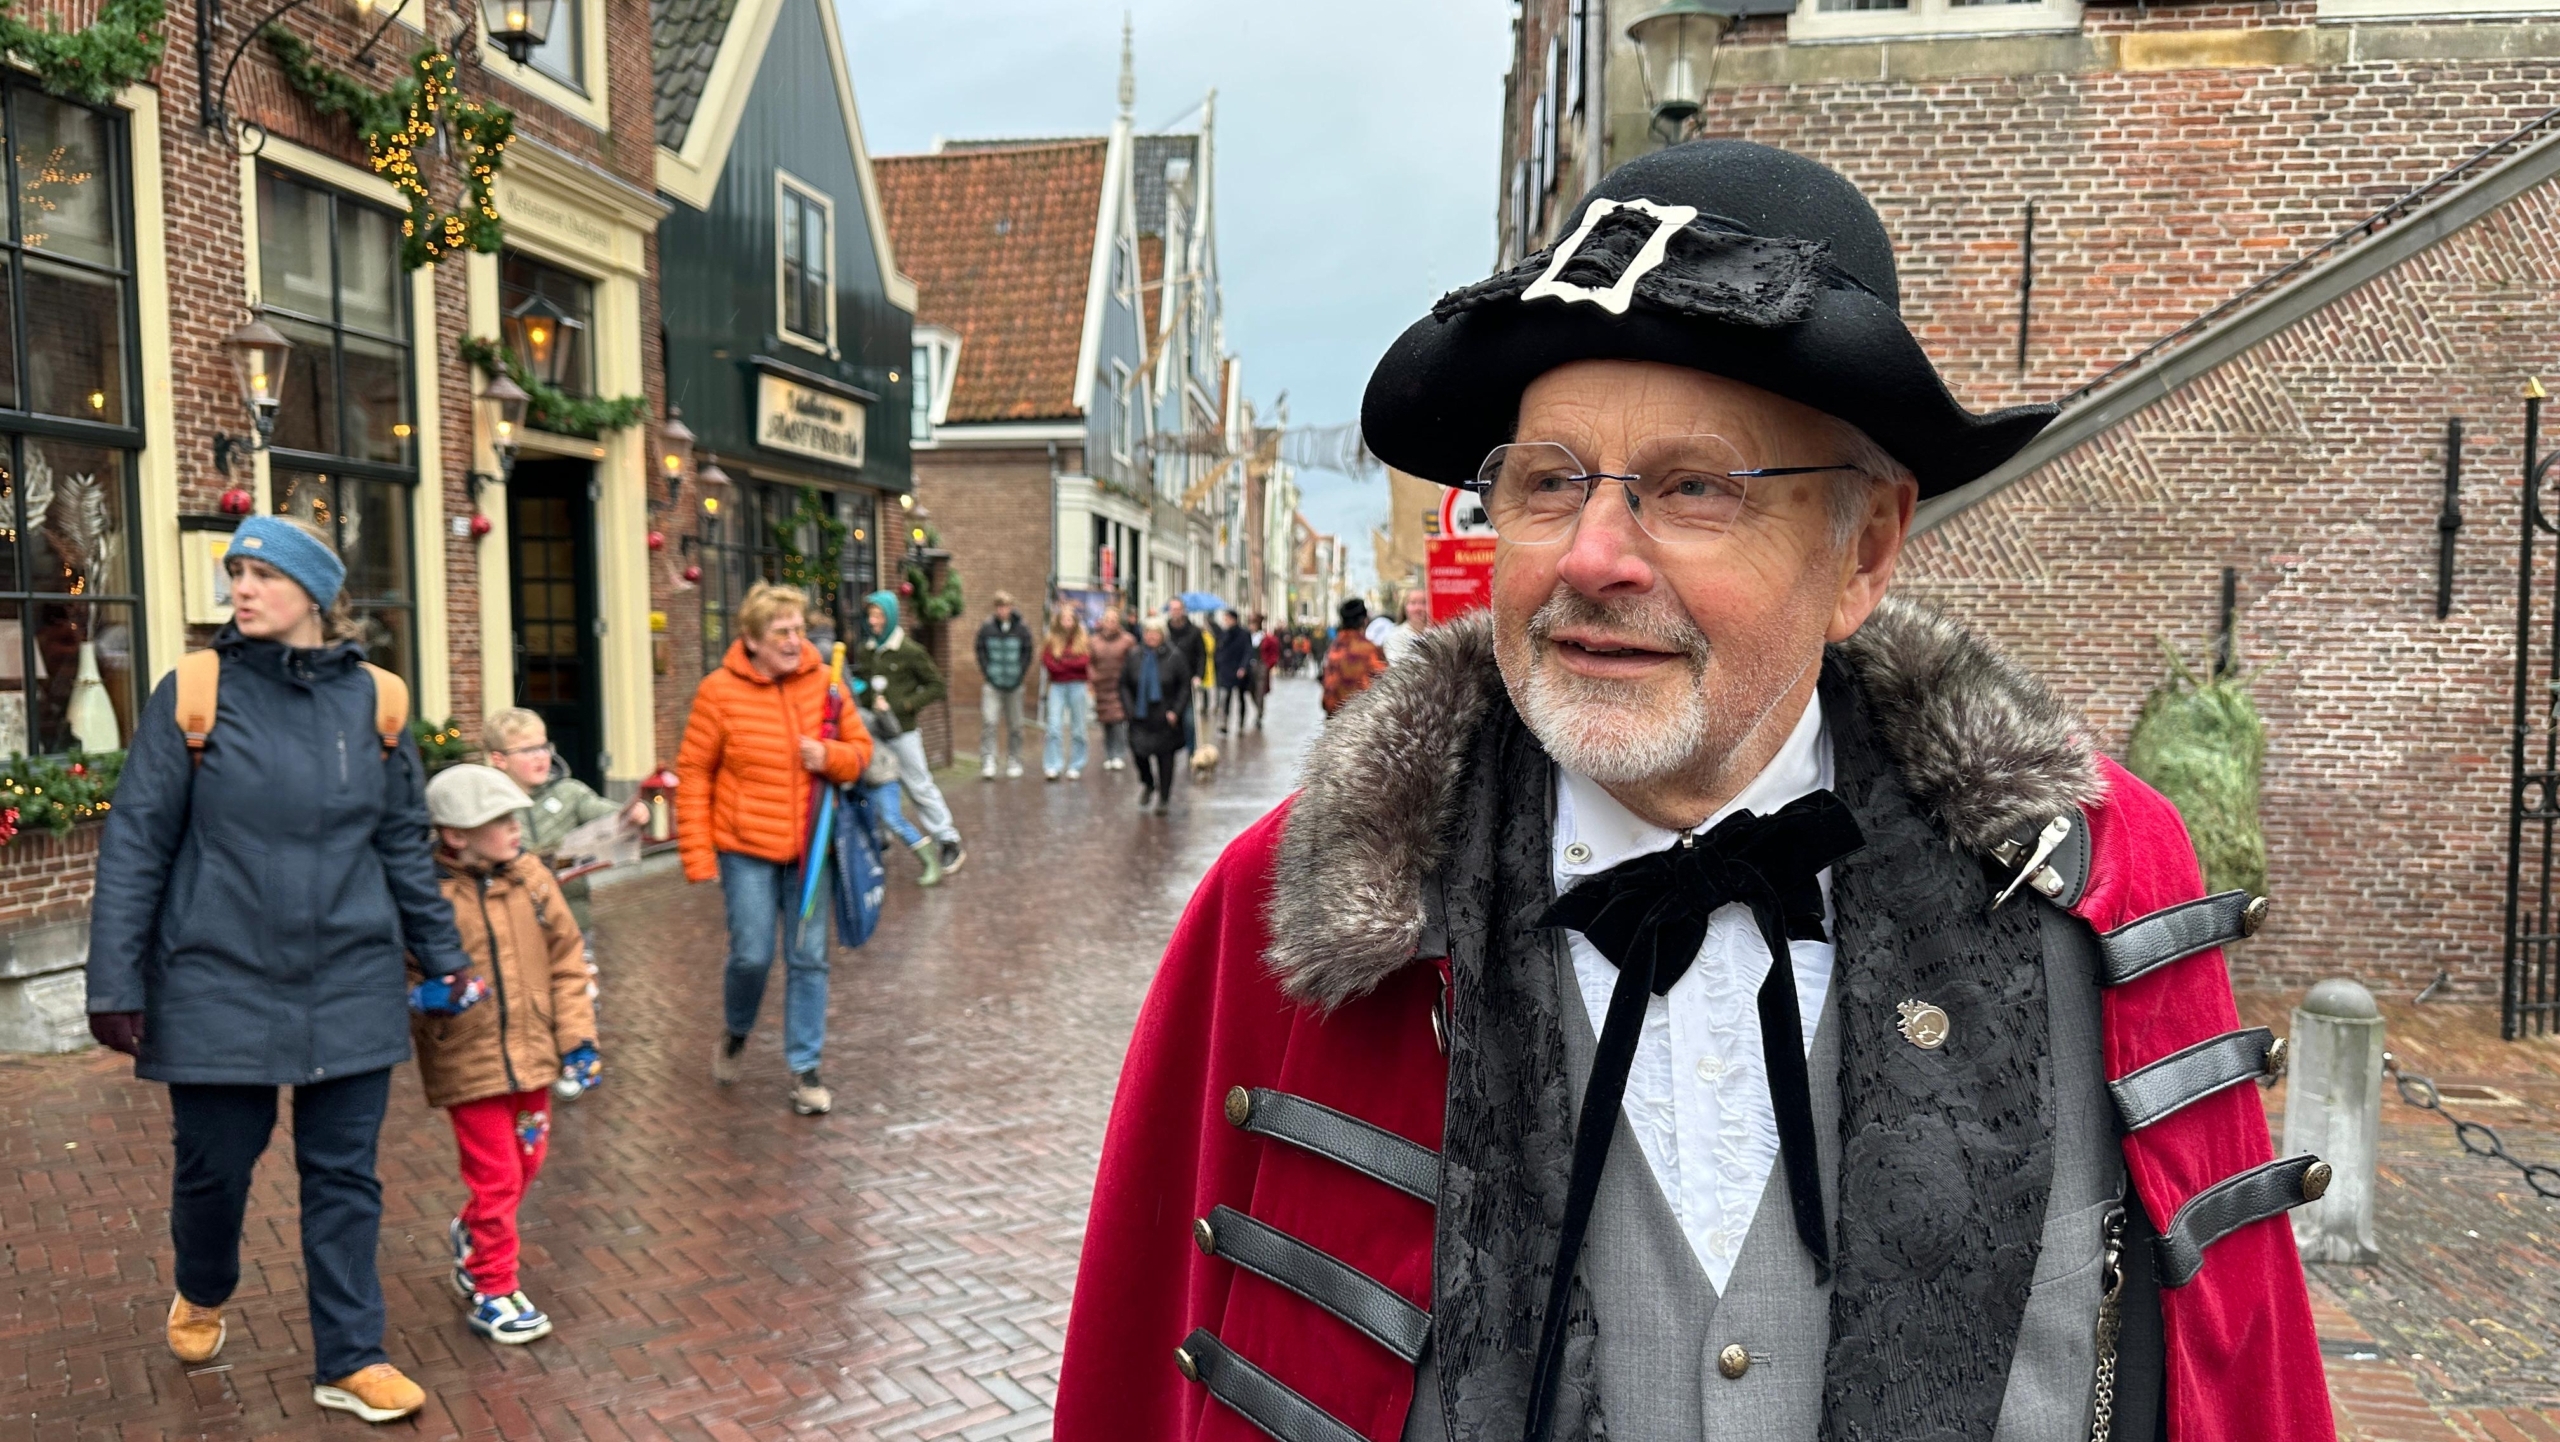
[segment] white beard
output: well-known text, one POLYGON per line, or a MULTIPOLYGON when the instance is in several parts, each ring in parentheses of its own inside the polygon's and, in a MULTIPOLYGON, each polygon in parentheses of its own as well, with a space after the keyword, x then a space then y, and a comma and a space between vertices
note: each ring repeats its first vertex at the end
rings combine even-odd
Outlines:
POLYGON ((1558 764, 1603 785, 1639 785, 1682 770, 1692 762, 1708 721, 1706 699, 1695 689, 1683 689, 1660 701, 1627 684, 1574 675, 1546 662, 1534 649, 1527 674, 1516 694, 1523 721, 1558 764))

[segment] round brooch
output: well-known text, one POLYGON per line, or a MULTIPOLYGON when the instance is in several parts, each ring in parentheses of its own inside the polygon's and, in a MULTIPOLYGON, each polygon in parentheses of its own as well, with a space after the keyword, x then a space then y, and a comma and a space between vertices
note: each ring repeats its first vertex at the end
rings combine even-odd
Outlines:
POLYGON ((1934 1004, 1913 999, 1900 1002, 1897 1008, 1900 1016, 1898 1027, 1905 1039, 1921 1049, 1936 1049, 1944 1045, 1950 1033, 1951 1023, 1946 1012, 1934 1004))

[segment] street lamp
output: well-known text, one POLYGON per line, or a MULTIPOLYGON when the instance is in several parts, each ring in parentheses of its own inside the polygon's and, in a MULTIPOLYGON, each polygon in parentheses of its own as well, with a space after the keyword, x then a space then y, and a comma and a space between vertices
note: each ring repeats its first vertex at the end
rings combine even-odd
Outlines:
POLYGON ((233 450, 264 451, 272 435, 283 394, 292 342, 253 312, 219 342, 231 359, 242 400, 253 420, 253 436, 244 439, 216 433, 214 448, 216 469, 228 476, 233 450))
POLYGON ((480 486, 492 478, 503 483, 511 474, 518 442, 518 429, 523 423, 530 396, 503 371, 493 372, 475 403, 482 430, 489 436, 499 473, 493 478, 475 471, 468 476, 475 504, 480 486))
POLYGON ((547 42, 557 0, 482 0, 482 10, 488 38, 518 64, 525 64, 532 52, 547 42))
POLYGON ((577 345, 578 322, 545 296, 533 295, 508 312, 504 324, 517 359, 528 374, 544 385, 562 389, 577 345))
POLYGON ((1714 49, 1733 22, 1733 16, 1711 9, 1705 0, 1671 0, 1630 23, 1626 32, 1638 49, 1644 87, 1657 134, 1675 134, 1702 109, 1708 86, 1714 49))

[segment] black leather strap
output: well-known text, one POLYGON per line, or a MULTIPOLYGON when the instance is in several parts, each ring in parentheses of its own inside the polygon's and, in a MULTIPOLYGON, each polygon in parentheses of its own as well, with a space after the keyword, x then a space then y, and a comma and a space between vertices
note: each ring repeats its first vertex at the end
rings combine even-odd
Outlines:
POLYGON ((1196 1236, 1205 1251, 1295 1293, 1378 1342, 1409 1365, 1418 1364, 1430 1333, 1430 1315, 1370 1276, 1301 1241, 1229 1206, 1215 1207, 1196 1236))
POLYGON ((2325 1191, 2329 1173, 2327 1164, 2307 1154, 2270 1162, 2228 1178, 2193 1196, 2177 1213, 2157 1244, 2161 1284, 2174 1288, 2191 1282, 2203 1266, 2206 1248, 2239 1228, 2282 1213, 2316 1198, 2325 1191))
POLYGON ((1185 1376, 1205 1386, 1214 1398, 1279 1442, 1364 1442, 1362 1436, 1259 1368, 1228 1350, 1211 1332, 1197 1328, 1177 1348, 1176 1360, 1185 1376))
POLYGON ((1367 1176, 1427 1203, 1436 1203, 1440 1154, 1381 1128, 1297 1096, 1275 1090, 1238 1088, 1230 1092, 1227 1103, 1229 1121, 1249 1132, 1286 1142, 1367 1176))
POLYGON ((2154 912, 2099 936, 2104 985, 2118 986, 2171 962, 2243 938, 2255 931, 2257 919, 2264 915, 2264 901, 2241 889, 2216 894, 2154 912))
POLYGON ((2188 1047, 2141 1068, 2109 1084, 2127 1131, 2138 1131, 2216 1093, 2264 1074, 2274 1037, 2268 1028, 2253 1028, 2225 1033, 2188 1047))

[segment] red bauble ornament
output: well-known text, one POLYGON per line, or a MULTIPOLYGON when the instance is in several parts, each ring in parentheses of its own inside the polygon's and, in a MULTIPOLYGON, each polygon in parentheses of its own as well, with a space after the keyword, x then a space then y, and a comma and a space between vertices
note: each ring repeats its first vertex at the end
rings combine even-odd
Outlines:
POLYGON ((681 573, 683 580, 689 584, 694 584, 700 581, 703 569, 698 565, 687 565, 681 573))
POLYGON ((69 767, 69 774, 75 777, 84 777, 87 773, 87 768, 84 763, 73 762, 69 767))
POLYGON ((915 593, 912 582, 901 581, 898 586, 898 594, 902 596, 911 596, 915 593))
POLYGON ((254 508, 254 496, 245 488, 233 487, 224 491, 218 499, 218 508, 224 515, 248 515, 254 508))
POLYGON ((666 538, 663 532, 653 529, 647 533, 646 544, 651 551, 662 551, 666 544, 666 538))
POLYGON ((486 537, 493 529, 493 522, 484 514, 474 513, 470 519, 469 527, 470 533, 474 538, 486 537))

